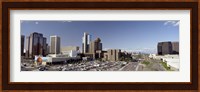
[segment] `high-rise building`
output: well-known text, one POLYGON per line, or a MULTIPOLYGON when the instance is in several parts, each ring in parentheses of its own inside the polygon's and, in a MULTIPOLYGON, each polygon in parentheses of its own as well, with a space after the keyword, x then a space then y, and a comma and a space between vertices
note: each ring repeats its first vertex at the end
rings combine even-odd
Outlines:
POLYGON ((98 38, 97 39, 91 42, 90 45, 90 51, 89 49, 90 53, 96 53, 97 50, 102 50, 102 45, 101 40, 102 39, 98 38))
POLYGON ((47 43, 47 56, 50 52, 50 47, 47 43))
POLYGON ((102 58, 98 56, 102 56, 99 54, 102 54, 102 45, 101 40, 102 39, 98 38, 97 39, 91 42, 90 43, 89 48, 90 46, 89 53, 93 54, 93 59, 100 58, 102 58), (100 55, 97 55, 98 54, 100 55))
POLYGON ((23 35, 21 35, 21 56, 24 56, 24 42, 25 36, 23 35))
POLYGON ((30 37, 28 36, 26 37, 25 48, 25 57, 28 58, 29 58, 29 53, 30 41, 30 37))
POLYGON ((50 53, 53 54, 59 54, 60 52, 60 43, 61 45, 60 41, 60 37, 59 37, 55 35, 56 36, 50 36, 50 45, 51 43, 50 49, 50 53))
POLYGON ((48 55, 49 53, 49 47, 47 43, 46 42, 45 54, 48 55))
POLYGON ((44 37, 43 40, 43 46, 44 46, 42 50, 43 53, 46 57, 47 53, 47 45, 48 47, 47 42, 47 38, 44 37))
POLYGON ((172 42, 172 53, 175 54, 179 54, 179 42, 172 42))
POLYGON ((29 35, 31 36, 26 37, 26 58, 34 58, 36 54, 37 55, 40 55, 45 56, 45 52, 44 54, 45 51, 44 51, 46 47, 47 46, 43 44, 46 44, 46 41, 44 41, 45 37, 44 39, 43 34, 35 32, 31 34, 29 35))
POLYGON ((158 55, 172 54, 178 54, 179 52, 179 43, 177 42, 159 42, 157 46, 158 55))
POLYGON ((88 53, 89 51, 89 47, 90 49, 89 45, 91 41, 91 35, 87 34, 89 33, 84 32, 84 35, 82 39, 82 53, 88 53))

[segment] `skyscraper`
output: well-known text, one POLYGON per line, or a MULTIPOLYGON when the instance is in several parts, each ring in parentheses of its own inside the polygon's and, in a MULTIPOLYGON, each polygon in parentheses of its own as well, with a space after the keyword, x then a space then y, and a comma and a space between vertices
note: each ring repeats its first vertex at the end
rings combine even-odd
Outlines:
POLYGON ((90 53, 96 53, 97 50, 102 50, 102 45, 101 40, 102 39, 98 38, 97 39, 91 42, 90 45, 90 53))
POLYGON ((23 35, 21 35, 21 56, 24 56, 24 42, 25 36, 23 35))
POLYGON ((89 51, 89 47, 90 49, 89 45, 91 41, 91 35, 87 34, 89 33, 84 32, 84 35, 82 39, 82 53, 88 53, 89 51))
POLYGON ((34 58, 35 55, 40 55, 45 56, 44 50, 46 49, 43 49, 47 47, 43 44, 46 44, 46 40, 45 42, 44 39, 43 34, 35 32, 31 34, 29 35, 31 36, 26 37, 26 57, 29 58, 34 58))
POLYGON ((60 43, 61 45, 60 41, 60 37, 59 37, 55 35, 56 36, 50 36, 50 46, 51 44, 50 49, 50 53, 53 54, 59 54, 60 52, 60 43))
POLYGON ((100 58, 101 58, 102 50, 102 45, 101 40, 102 39, 98 38, 97 39, 91 42, 90 43, 89 48, 90 46, 89 51, 89 53, 93 55, 93 59, 100 58), (98 54, 98 55, 97 56, 97 54, 98 54))
POLYGON ((25 48, 25 57, 28 58, 29 58, 29 53, 30 41, 30 37, 28 36, 26 37, 25 48))

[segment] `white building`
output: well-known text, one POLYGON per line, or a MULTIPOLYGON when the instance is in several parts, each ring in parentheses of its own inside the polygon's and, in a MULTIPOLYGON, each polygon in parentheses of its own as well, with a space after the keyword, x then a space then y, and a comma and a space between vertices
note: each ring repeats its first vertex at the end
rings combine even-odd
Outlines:
POLYGON ((148 56, 153 59, 158 59, 164 61, 162 62, 166 62, 168 66, 175 68, 178 70, 179 70, 180 66, 180 62, 179 55, 154 55, 152 54, 148 56))
POLYGON ((89 51, 89 45, 91 41, 91 35, 87 34, 89 33, 84 32, 84 35, 82 39, 82 53, 88 53, 89 51))
POLYGON ((72 50, 71 50, 69 54, 70 57, 77 57, 78 51, 72 50))
POLYGON ((56 36, 50 36, 50 53, 53 54, 59 54, 60 52, 60 43, 61 45, 60 41, 60 37, 59 37, 55 35, 56 36))
POLYGON ((82 58, 78 57, 49 57, 35 56, 35 64, 40 65, 52 64, 57 63, 65 63, 69 61, 73 61, 72 60, 75 62, 80 60, 82 58))
POLYGON ((62 55, 69 57, 77 57, 77 55, 79 52, 80 51, 72 50, 70 51, 66 51, 62 52, 62 55))

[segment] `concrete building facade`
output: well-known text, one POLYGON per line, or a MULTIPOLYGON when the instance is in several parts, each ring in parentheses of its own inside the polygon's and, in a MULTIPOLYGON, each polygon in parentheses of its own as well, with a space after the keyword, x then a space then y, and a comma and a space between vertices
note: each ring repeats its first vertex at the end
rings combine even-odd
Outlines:
POLYGON ((25 57, 28 58, 29 58, 29 49, 30 45, 29 47, 30 43, 30 37, 28 37, 30 36, 26 37, 25 48, 25 57))
POLYGON ((113 61, 119 61, 119 60, 121 56, 121 50, 119 49, 110 49, 106 52, 108 53, 104 53, 104 60, 113 61))
POLYGON ((175 54, 179 54, 179 42, 172 42, 172 53, 175 54))
POLYGON ((158 53, 156 54, 160 55, 173 54, 179 54, 179 42, 159 42, 157 46, 157 51, 158 53))
POLYGON ((76 57, 79 52, 79 47, 77 46, 67 46, 65 47, 61 47, 61 54, 65 55, 69 57, 76 57))
POLYGON ((91 35, 87 34, 89 33, 84 32, 84 35, 82 39, 82 53, 89 53, 89 47, 90 49, 89 45, 91 41, 91 35))
POLYGON ((61 47, 61 52, 68 52, 72 50, 75 51, 79 51, 79 47, 77 46, 64 46, 66 47, 61 47))
POLYGON ((56 36, 50 36, 50 53, 53 54, 59 54, 60 52, 60 43, 61 45, 60 41, 60 37, 59 37, 55 35, 56 36))
POLYGON ((98 38, 97 39, 91 42, 90 45, 90 51, 89 49, 90 53, 96 53, 97 50, 102 50, 102 45, 101 40, 102 39, 98 38))
POLYGON ((89 53, 93 55, 93 59, 100 58, 101 58, 102 50, 102 45, 101 40, 102 39, 98 38, 97 39, 91 42, 89 48, 90 46, 89 53))

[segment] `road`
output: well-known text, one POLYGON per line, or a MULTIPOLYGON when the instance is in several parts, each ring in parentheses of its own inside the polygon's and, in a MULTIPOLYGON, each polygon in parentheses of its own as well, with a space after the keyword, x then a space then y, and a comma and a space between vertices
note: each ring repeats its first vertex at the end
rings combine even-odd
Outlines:
POLYGON ((121 69, 119 70, 124 71, 135 71, 137 66, 138 66, 139 63, 137 62, 129 62, 128 64, 121 69))
POLYGON ((150 64, 146 65, 140 63, 139 65, 138 63, 138 66, 136 70, 137 71, 166 71, 166 70, 161 64, 159 60, 149 60, 150 64))

